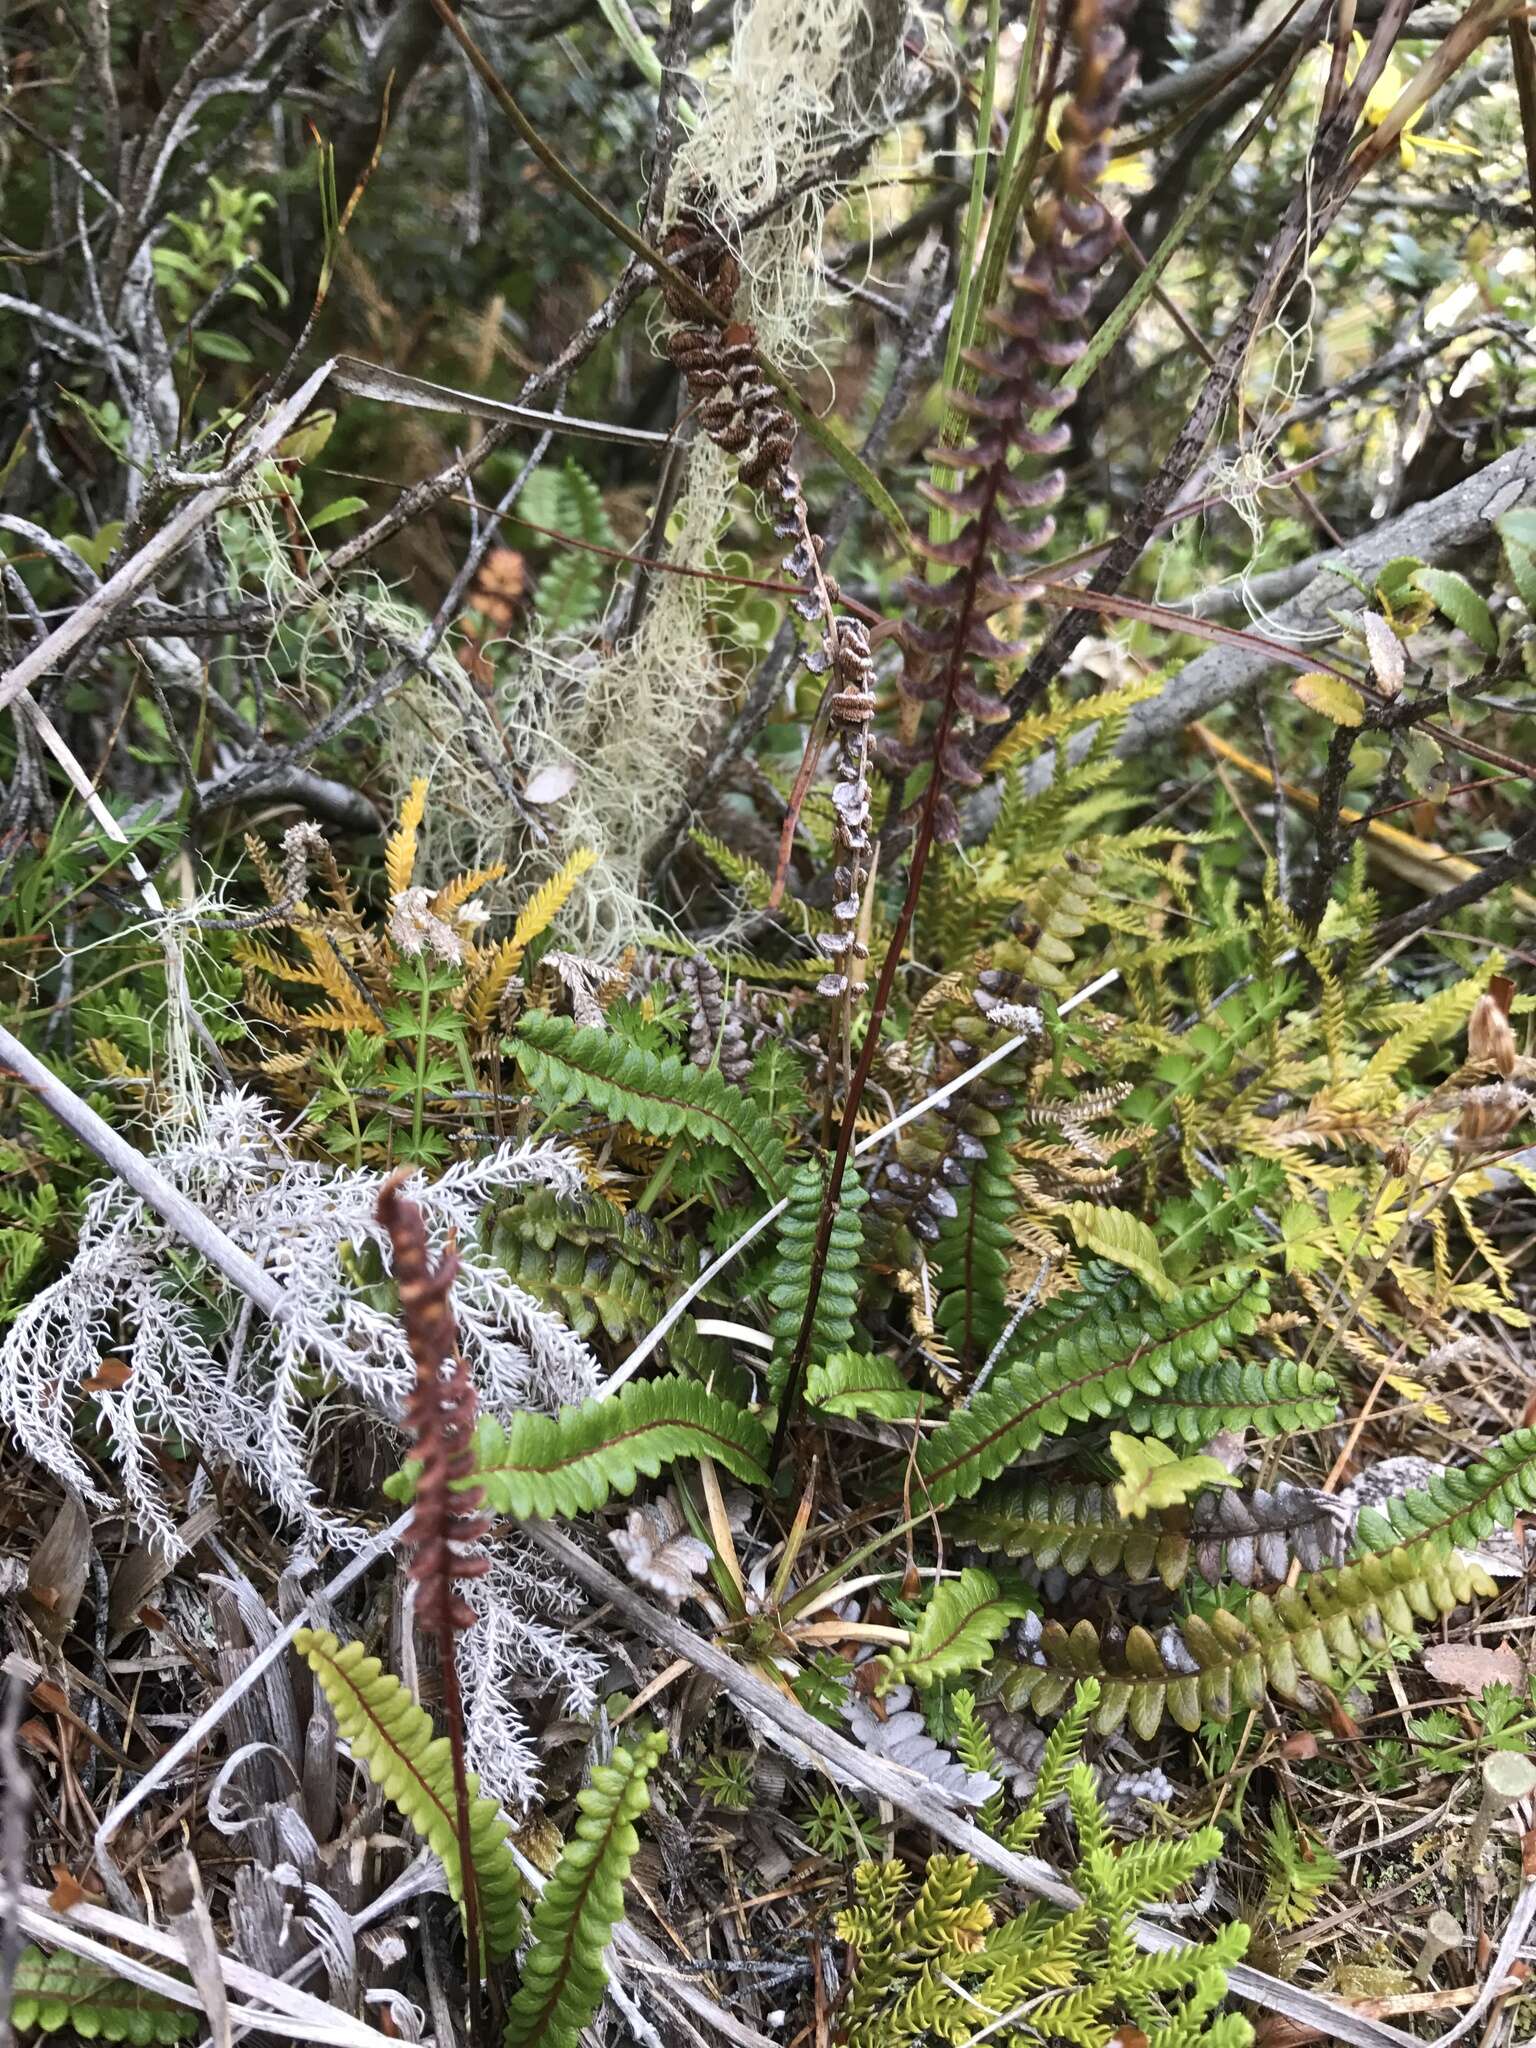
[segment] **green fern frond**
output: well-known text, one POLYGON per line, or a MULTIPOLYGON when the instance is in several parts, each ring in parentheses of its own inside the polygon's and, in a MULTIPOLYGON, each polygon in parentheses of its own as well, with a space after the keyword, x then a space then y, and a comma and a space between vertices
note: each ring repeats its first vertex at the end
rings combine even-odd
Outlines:
MULTIPOLYGON (((356 1641, 343 1645, 329 1632, 305 1628, 297 1633, 293 1645, 314 1675, 357 1762, 425 1840, 441 1862, 452 1898, 463 1908, 463 1880, 449 1739, 435 1734, 430 1719, 402 1684, 356 1641)), ((494 1801, 479 1796, 476 1775, 469 1773, 469 1824, 482 1939, 492 1960, 512 1954, 519 1942, 522 1883, 506 1841, 507 1828, 494 1801)))
POLYGON ((1020 1118, 1016 1109, 1001 1103, 991 1131, 981 1137, 982 1155, 973 1161, 967 1182, 953 1191, 954 1214, 942 1221, 930 1257, 940 1296, 933 1321, 957 1356, 980 1363, 1006 1327, 1008 1279, 1014 1243, 1014 1221, 1021 1206, 1013 1185, 1012 1143, 1018 1134, 1020 1118))
POLYGON ((668 1138, 682 1134, 698 1142, 722 1145, 739 1158, 771 1200, 779 1195, 785 1175, 782 1141, 749 1100, 714 1069, 693 1067, 675 1056, 657 1056, 599 1029, 577 1027, 570 1019, 533 1011, 517 1024, 517 1056, 531 1084, 559 1107, 585 1104, 648 1135, 668 1138))
POLYGON ((1260 1577, 1283 1580, 1293 1560, 1312 1571, 1338 1558, 1338 1524, 1317 1494, 1291 1485, 1204 1496, 1192 1508, 1155 1509, 1138 1521, 1119 1513, 1110 1489, 1091 1482, 1003 1479, 986 1488, 968 1505, 956 1505, 945 1520, 946 1535, 992 1555, 1028 1558, 1043 1571, 1059 1568, 1070 1575, 1123 1576, 1136 1584, 1156 1577, 1171 1591, 1179 1589, 1193 1567, 1213 1587, 1226 1578, 1251 1586, 1260 1577))
POLYGON ((1185 1512, 1155 1513, 1136 1523, 1116 1511, 1110 1490, 1090 1483, 1006 1480, 984 1489, 970 1505, 956 1505, 945 1520, 946 1536, 990 1554, 1028 1558, 1044 1571, 1058 1566, 1074 1577, 1088 1570, 1101 1578, 1120 1573, 1138 1584, 1156 1575, 1171 1590, 1176 1590, 1188 1572, 1192 1547, 1185 1512))
POLYGON ((1086 1730, 1100 1703, 1101 1691, 1098 1681, 1088 1677, 1078 1685, 1065 1712, 1060 1716, 1048 1736, 1031 1796, 1003 1832, 1002 1838, 1008 1847, 1022 1854, 1031 1846, 1043 1828, 1048 1811, 1060 1796, 1071 1772, 1080 1760, 1086 1730))
POLYGON ((609 1763, 593 1768, 589 1785, 577 1795, 580 1816, 532 1916, 533 1941, 523 1962, 520 1987, 509 2008, 504 2048, 577 2048, 582 2032, 597 2011, 608 1981, 603 1957, 623 1910, 624 1885, 639 1845, 635 1823, 649 1805, 648 1775, 666 1749, 666 1735, 655 1732, 615 1749, 609 1763))
POLYGON ((923 1396, 908 1384, 893 1361, 883 1356, 842 1351, 810 1366, 807 1381, 807 1401, 811 1408, 842 1417, 868 1416, 891 1422, 909 1421, 921 1415, 926 1404, 923 1396))
MULTIPOLYGON (((722 839, 700 827, 695 827, 688 836, 726 881, 739 891, 747 907, 755 911, 767 911, 773 889, 773 876, 760 863, 738 852, 722 839)), ((809 936, 834 929, 833 920, 824 912, 816 911, 791 892, 785 892, 777 913, 786 924, 809 936)))
POLYGON ((1149 1739, 1166 1715, 1192 1733, 1204 1721, 1226 1722, 1235 1710, 1262 1705, 1268 1690, 1295 1700, 1308 1679, 1331 1688, 1345 1683, 1344 1666, 1357 1661, 1368 1648, 1406 1654, 1420 1624, 1442 1618, 1463 1602, 1495 1590, 1485 1571, 1454 1553, 1442 1556, 1432 1544, 1407 1545, 1309 1575, 1271 1595, 1255 1592, 1241 1615, 1225 1606, 1183 1617, 1159 1640, 1139 1625, 1128 1630, 1123 1646, 1107 1658, 1094 1626, 1084 1619, 1070 1631, 1057 1622, 1046 1623, 1038 1643, 1039 1663, 1018 1664, 998 1680, 999 1695, 1011 1709, 1027 1704, 1040 1716, 1055 1710, 1085 1673, 1099 1675, 1103 1691, 1094 1726, 1107 1734, 1127 1720, 1137 1734, 1149 1739))
POLYGON ((1343 1874, 1343 1863, 1308 1829, 1296 1827, 1283 1805, 1277 1800, 1272 1808, 1270 1825, 1260 1833, 1260 1851, 1267 1875, 1264 1910, 1277 1925, 1289 1929, 1300 1927, 1317 1914, 1322 1893, 1343 1874))
MULTIPOLYGON (((1245 1951, 1249 1929, 1233 1922, 1208 1942, 1149 1954, 1138 1949, 1133 1928, 1139 1906, 1172 1897, 1221 1845, 1219 1833, 1209 1827, 1180 1842, 1158 1839, 1114 1852, 1093 1774, 1075 1761, 1094 1695, 1088 1691, 1055 1749, 1040 1797, 1048 1804, 1068 1780, 1081 1853, 1072 1877, 1083 1902, 1069 1911, 1035 1900, 999 1926, 987 1897, 995 1887, 969 1856, 935 1855, 909 1911, 899 1912, 907 1877, 902 1863, 861 1864, 854 1873, 855 1906, 836 1917, 836 1932, 853 1950, 854 1976, 836 2018, 839 2037, 860 2048, 915 2048, 995 2037, 1004 2048, 1022 2048, 1023 2041, 1062 2041, 1088 2048, 1108 2048, 1115 2014, 1187 2048, 1246 2048, 1252 2036, 1244 2023, 1207 2032, 1206 2022, 1225 1998, 1227 1971, 1245 1951)), ((1033 1835, 1016 1827, 1020 1845, 1033 1835)))
POLYGON ((930 1503, 940 1507, 967 1496, 1049 1435, 1062 1432, 1069 1423, 1109 1415, 1130 1406, 1139 1394, 1161 1394, 1197 1365, 1217 1363, 1224 1346, 1253 1333, 1269 1308, 1266 1281, 1233 1271, 1179 1291, 1167 1302, 1142 1301, 1132 1317, 1092 1317, 1004 1371, 966 1410, 955 1415, 921 1446, 916 1463, 930 1503))
POLYGON ((197 2007, 180 2004, 115 1975, 100 1963, 62 1951, 49 1955, 31 1944, 24 1946, 17 1957, 9 2017, 17 2033, 65 2031, 83 2038, 130 2042, 141 2048, 178 2042, 201 2031, 204 2023, 197 2007))
POLYGON ((1536 1507, 1536 1426, 1506 1434, 1476 1463, 1436 1475, 1424 1489, 1415 1489, 1383 1503, 1380 1509, 1363 1508, 1358 1521, 1358 1535, 1365 1549, 1376 1551, 1402 1543, 1428 1540, 1440 1548, 1481 1543, 1493 1530, 1510 1526, 1518 1516, 1536 1507))
MULTIPOLYGON (((777 1244, 767 1289, 768 1300, 776 1312, 770 1328, 775 1341, 773 1381, 776 1391, 798 1337, 811 1285, 813 1257, 823 1193, 821 1169, 809 1163, 797 1169, 791 1181, 788 1206, 776 1228, 777 1244)), ((868 1199, 868 1191, 850 1170, 842 1185, 825 1263, 811 1336, 809 1358, 822 1362, 851 1346, 862 1273, 863 1230, 860 1214, 868 1199)))
POLYGON ((1138 1395, 1127 1406, 1128 1419, 1134 1430, 1201 1446, 1222 1430, 1252 1430, 1264 1436, 1327 1426, 1337 1415, 1337 1386, 1329 1374, 1306 1363, 1280 1359, 1263 1362, 1220 1361, 1180 1375, 1168 1388, 1138 1395))
POLYGON ((1011 1623, 1034 1610, 1034 1603, 1019 1590, 1002 1588, 991 1574, 977 1567, 966 1567, 957 1579, 942 1581, 934 1591, 907 1646, 883 1655, 877 1692, 884 1692, 894 1683, 907 1683, 922 1688, 987 1664, 994 1645, 1011 1623))
MULTIPOLYGON (((740 1479, 767 1484, 768 1435, 753 1416, 702 1386, 676 1378, 629 1382, 613 1395, 563 1409, 557 1418, 524 1411, 505 1424, 483 1415, 477 1423, 473 1446, 474 1470, 463 1486, 482 1489, 488 1509, 523 1520, 591 1512, 613 1496, 631 1494, 641 1476, 653 1477, 678 1458, 709 1456, 740 1479)), ((414 1495, 417 1467, 409 1465, 384 1485, 390 1498, 409 1501, 414 1495)))

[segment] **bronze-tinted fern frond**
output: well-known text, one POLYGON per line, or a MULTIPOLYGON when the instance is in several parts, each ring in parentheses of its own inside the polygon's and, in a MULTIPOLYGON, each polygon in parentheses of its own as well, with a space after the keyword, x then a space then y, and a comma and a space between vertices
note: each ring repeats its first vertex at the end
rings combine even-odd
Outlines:
POLYGON ((455 1824, 462 1866, 471 1991, 471 2039, 479 2037, 478 1983, 481 1973, 480 1921, 473 1850, 471 1793, 465 1754, 465 1723, 455 1655, 455 1633, 474 1625, 476 1613, 457 1588, 488 1570, 488 1558, 475 1548, 489 1531, 489 1519, 480 1513, 481 1491, 459 1484, 472 1475, 477 1396, 460 1349, 449 1293, 460 1262, 451 1246, 434 1265, 420 1208, 399 1193, 409 1170, 395 1173, 380 1190, 376 1213, 389 1235, 402 1316, 417 1376, 404 1419, 421 1469, 407 1538, 418 1622, 437 1642, 455 1798, 455 1824))

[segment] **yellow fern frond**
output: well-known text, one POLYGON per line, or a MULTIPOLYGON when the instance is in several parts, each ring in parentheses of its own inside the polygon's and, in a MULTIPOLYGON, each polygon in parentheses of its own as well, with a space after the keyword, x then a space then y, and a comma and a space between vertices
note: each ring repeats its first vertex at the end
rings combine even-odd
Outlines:
POLYGON ((466 1005, 466 1016, 474 1030, 487 1030, 508 983, 520 965, 527 947, 548 928, 567 901, 578 880, 594 866, 598 856, 592 848, 579 848, 571 855, 558 873, 543 884, 529 899, 518 916, 511 936, 491 952, 487 966, 466 1005))
POLYGON ((232 955, 238 965, 273 980, 284 981, 297 985, 324 988, 328 985, 323 975, 313 967, 293 962, 265 941, 243 934, 232 946, 232 955))
POLYGON ((1022 718, 990 754, 985 767, 988 774, 1001 772, 1083 726, 1122 715, 1157 694, 1161 684, 1156 677, 1147 677, 1125 686, 1103 692, 1072 705, 1041 709, 1022 718))
POLYGON ((436 893, 429 906, 432 914, 445 920, 452 920, 460 909, 486 885, 505 876, 507 871, 504 863, 498 862, 488 867, 468 872, 456 877, 436 893))
POLYGON ((386 874, 391 894, 397 895, 410 886, 417 853, 418 833, 424 814, 428 786, 427 779, 418 777, 413 782, 402 807, 398 826, 387 843, 385 857, 386 874))
POLYGON ((243 839, 246 854, 259 876, 271 902, 277 904, 283 901, 283 886, 281 878, 271 862, 263 842, 255 834, 247 833, 243 839))
POLYGON ((596 865, 597 855, 593 848, 583 847, 575 850, 558 873, 543 884, 525 904, 516 921, 511 943, 522 951, 545 931, 564 906, 579 879, 596 865))
POLYGON ((616 1208, 623 1210, 629 1203, 631 1191, 625 1182, 611 1176, 605 1168, 599 1164, 589 1145, 579 1138, 571 1138, 565 1141, 575 1153, 582 1176, 589 1188, 616 1208))
POLYGON ((605 1015, 612 1004, 623 998, 627 993, 638 955, 638 948, 630 944, 615 962, 595 992, 595 999, 605 1015))
POLYGON ((114 1080, 147 1084, 151 1077, 146 1071, 133 1065, 114 1042, 104 1037, 93 1037, 87 1041, 87 1050, 103 1074, 114 1080))
POLYGON ((326 1022, 316 1028, 337 1029, 358 1029, 380 1036, 384 1029, 382 1022, 352 978, 333 939, 324 932, 307 927, 299 927, 298 935, 313 963, 317 985, 331 998, 333 1009, 325 1014, 326 1022))
POLYGON ((243 999, 246 1007, 257 1017, 266 1022, 291 1030, 303 1025, 306 1020, 301 1013, 290 1006, 257 974, 247 971, 244 984, 243 999))
POLYGON ((305 1050, 293 1050, 272 1055, 260 1063, 262 1071, 273 1078, 284 1078, 304 1070, 310 1063, 310 1053, 305 1050))

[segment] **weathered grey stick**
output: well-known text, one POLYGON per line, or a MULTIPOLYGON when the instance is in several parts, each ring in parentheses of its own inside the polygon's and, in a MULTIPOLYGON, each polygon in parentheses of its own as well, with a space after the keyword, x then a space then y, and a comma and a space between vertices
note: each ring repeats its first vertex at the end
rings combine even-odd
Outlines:
MULTIPOLYGON (((1536 500, 1536 438, 1532 438, 1434 499, 1411 508, 1316 561, 1311 578, 1298 593, 1269 617, 1265 629, 1272 638, 1301 641, 1326 621, 1330 610, 1361 608, 1360 583, 1369 589, 1382 568, 1397 557, 1413 556, 1434 564, 1461 548, 1491 539, 1495 520, 1518 505, 1536 500)), ((1217 645, 1187 664, 1158 696, 1132 710, 1119 746, 1123 755, 1137 754, 1259 682, 1273 666, 1261 653, 1217 645)))
POLYGON ((269 1317, 280 1318, 286 1310, 282 1288, 239 1246, 157 1170, 147 1158, 119 1134, 4 1027, 0 1025, 0 1070, 11 1070, 56 1119, 127 1184, 163 1220, 269 1317))

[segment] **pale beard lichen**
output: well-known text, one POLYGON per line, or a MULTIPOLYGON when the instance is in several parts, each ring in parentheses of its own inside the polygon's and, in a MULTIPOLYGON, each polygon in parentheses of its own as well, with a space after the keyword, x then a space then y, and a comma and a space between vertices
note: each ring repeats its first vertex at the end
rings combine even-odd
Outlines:
MULTIPOLYGON (((716 224, 731 237, 734 222, 761 210, 798 182, 817 160, 886 126, 892 110, 891 78, 901 66, 873 60, 885 27, 870 0, 754 0, 738 9, 730 49, 706 77, 704 113, 677 153, 670 178, 667 226, 702 195, 711 195, 716 224)), ((763 354, 781 363, 804 362, 810 352, 816 309, 823 292, 818 262, 827 198, 815 187, 791 199, 771 220, 744 232, 735 248, 743 273, 737 316, 754 326, 763 354)))
MULTIPOLYGON (((707 627, 720 593, 703 580, 655 572, 638 630, 611 646, 532 636, 505 667, 492 699, 442 689, 434 675, 416 678, 401 690, 386 723, 391 779, 406 788, 415 775, 430 775, 436 801, 427 864, 432 878, 501 859, 510 871, 504 889, 514 902, 559 868, 572 849, 591 846, 600 858, 564 908, 558 929, 569 949, 599 959, 612 958, 655 920, 641 901, 645 864, 658 836, 673 818, 691 760, 735 684, 707 627), (543 770, 564 769, 559 799, 536 809, 546 842, 539 845, 500 788, 486 759, 507 763, 522 786, 536 786, 543 770)), ((695 569, 717 565, 734 485, 733 467, 712 443, 701 441, 692 449, 665 559, 695 569)))

